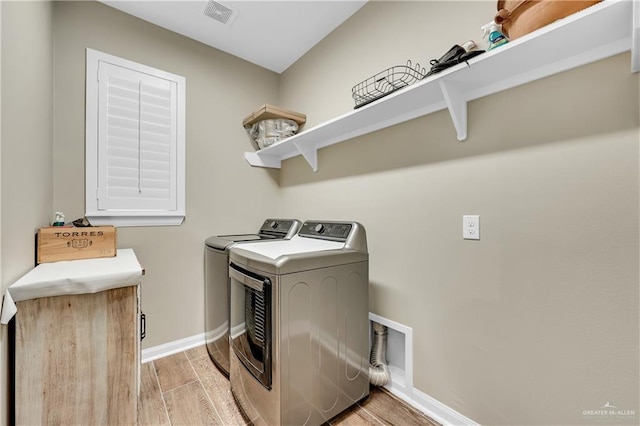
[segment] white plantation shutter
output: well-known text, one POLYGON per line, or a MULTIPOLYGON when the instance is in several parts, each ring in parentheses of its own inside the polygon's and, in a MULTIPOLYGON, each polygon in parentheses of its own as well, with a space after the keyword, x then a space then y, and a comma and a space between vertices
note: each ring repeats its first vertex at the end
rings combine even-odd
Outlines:
POLYGON ((96 100, 90 99, 89 79, 93 76, 89 66, 90 56, 88 51, 87 84, 87 217, 94 216, 93 222, 101 222, 96 217, 107 217, 110 223, 123 225, 123 218, 138 218, 148 216, 158 218, 170 216, 184 216, 184 104, 180 105, 180 84, 176 76, 123 60, 91 50, 96 57, 96 88, 90 91, 96 94, 96 100), (96 129, 90 131, 90 119, 95 113, 96 129), (90 177, 90 166, 94 161, 96 166, 95 177, 90 177), (96 103, 97 111, 90 111, 89 101, 96 103), (90 141, 90 133, 96 133, 95 142, 90 141))
POLYGON ((99 108, 99 154, 98 209, 126 209, 169 210, 176 209, 175 187, 176 183, 176 122, 175 105, 176 83, 106 63, 100 62, 99 69, 100 103, 99 108))

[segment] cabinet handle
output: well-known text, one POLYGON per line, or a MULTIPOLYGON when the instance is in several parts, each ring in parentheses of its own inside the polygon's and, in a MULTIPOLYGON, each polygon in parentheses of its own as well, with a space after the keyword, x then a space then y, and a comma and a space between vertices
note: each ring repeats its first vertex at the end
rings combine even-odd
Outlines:
POLYGON ((140 329, 141 331, 140 336, 140 340, 143 340, 146 336, 146 315, 143 313, 141 313, 140 318, 140 329))

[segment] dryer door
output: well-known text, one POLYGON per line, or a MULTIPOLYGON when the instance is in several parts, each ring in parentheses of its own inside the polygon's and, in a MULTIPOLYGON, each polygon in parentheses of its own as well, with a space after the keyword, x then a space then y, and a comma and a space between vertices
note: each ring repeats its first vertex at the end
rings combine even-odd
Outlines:
POLYGON ((232 350, 247 370, 267 389, 271 389, 272 383, 271 347, 272 331, 272 282, 268 277, 262 276, 249 271, 231 262, 229 268, 231 299, 231 344, 232 350))

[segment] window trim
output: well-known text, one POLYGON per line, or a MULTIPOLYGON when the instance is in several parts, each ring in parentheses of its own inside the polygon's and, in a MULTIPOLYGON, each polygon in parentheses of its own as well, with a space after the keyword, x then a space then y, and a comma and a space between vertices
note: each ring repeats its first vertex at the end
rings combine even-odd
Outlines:
POLYGON ((86 53, 86 92, 85 133, 85 215, 92 225, 137 226, 176 226, 182 224, 186 215, 186 148, 186 79, 180 76, 108 54, 87 48, 86 53), (112 210, 99 210, 97 201, 98 181, 98 107, 99 97, 98 70, 100 61, 108 62, 112 64, 173 81, 177 82, 176 159, 176 171, 177 175, 176 190, 176 198, 177 206, 176 210, 136 210, 132 209, 112 210))

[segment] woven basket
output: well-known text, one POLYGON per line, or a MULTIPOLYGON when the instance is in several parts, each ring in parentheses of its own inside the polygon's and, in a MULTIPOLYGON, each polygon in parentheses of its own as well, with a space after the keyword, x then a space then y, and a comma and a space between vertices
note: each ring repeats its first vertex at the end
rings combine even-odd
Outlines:
POLYGON ((502 33, 512 40, 522 36, 563 18, 600 2, 600 0, 500 0, 496 2, 498 11, 494 19, 495 23, 502 25, 502 33))

